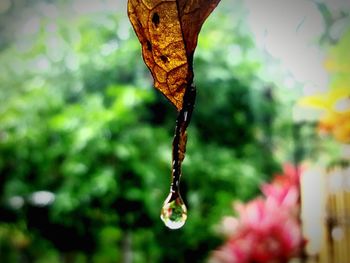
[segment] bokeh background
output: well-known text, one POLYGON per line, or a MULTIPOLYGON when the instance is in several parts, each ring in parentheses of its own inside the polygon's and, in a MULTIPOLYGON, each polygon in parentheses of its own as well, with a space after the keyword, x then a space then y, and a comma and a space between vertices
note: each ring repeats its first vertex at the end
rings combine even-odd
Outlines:
MULTIPOLYGON (((140 45, 127 17, 126 1, 112 0, 0 0, 0 263, 88 262, 104 263, 113 262, 241 262, 233 259, 226 261, 214 254, 228 239, 224 232, 231 221, 224 220, 238 215, 232 204, 238 201, 244 203, 261 195, 261 184, 271 181, 275 174, 282 173, 286 163, 291 167, 305 166, 312 178, 303 189, 308 197, 305 221, 315 213, 320 216, 312 220, 321 226, 310 234, 322 237, 323 212, 313 212, 327 206, 321 202, 325 192, 320 183, 331 167, 348 168, 350 132, 349 124, 350 56, 350 5, 348 1, 267 0, 263 1, 222 1, 203 26, 194 60, 195 82, 197 89, 197 101, 189 130, 187 152, 183 165, 182 194, 189 211, 187 223, 181 230, 171 231, 165 227, 159 217, 160 209, 169 189, 171 165, 171 146, 177 111, 163 96, 152 87, 153 80, 142 60, 140 45), (330 114, 336 110, 346 116, 340 120, 330 114)), ((294 259, 305 252, 318 256, 324 247, 317 243, 310 252, 297 250, 294 259)), ((344 195, 343 208, 336 212, 349 211, 350 197, 344 195)), ((347 236, 339 226, 331 236, 336 238, 347 236)), ((350 187, 349 168, 342 180, 350 187)), ((340 190, 338 175, 332 189, 340 190)), ((350 237, 342 243, 350 244, 350 237)))

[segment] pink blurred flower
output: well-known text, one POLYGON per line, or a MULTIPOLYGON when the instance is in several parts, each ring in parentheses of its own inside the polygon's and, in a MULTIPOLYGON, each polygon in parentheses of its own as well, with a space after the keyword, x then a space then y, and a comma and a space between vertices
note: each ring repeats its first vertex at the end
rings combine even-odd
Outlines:
MULTIPOLYGON (((276 175, 272 183, 262 185, 262 191, 265 197, 259 197, 245 204, 239 203, 235 203, 235 209, 239 215, 238 219, 234 220, 231 217, 231 222, 234 222, 231 232, 226 243, 216 251, 214 251, 210 262, 230 263, 269 262, 286 262, 288 258, 296 255, 304 242, 303 240, 300 226, 296 211, 299 211, 299 183, 300 185, 299 171, 290 165, 284 165, 284 175, 276 175)), ((227 225, 229 221, 226 221, 226 229, 230 229, 227 225)))

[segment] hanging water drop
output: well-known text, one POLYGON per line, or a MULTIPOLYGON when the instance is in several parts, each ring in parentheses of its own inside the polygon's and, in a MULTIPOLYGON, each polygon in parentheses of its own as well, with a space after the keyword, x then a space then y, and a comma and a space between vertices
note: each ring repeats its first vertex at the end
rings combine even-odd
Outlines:
POLYGON ((187 218, 187 209, 181 197, 178 193, 174 192, 170 192, 163 205, 161 212, 161 218, 164 223, 168 228, 173 229, 178 229, 182 227, 185 223, 187 218))
POLYGON ((187 209, 181 197, 180 192, 181 164, 185 157, 187 137, 186 129, 190 121, 191 116, 194 104, 196 92, 195 87, 191 85, 187 88, 184 96, 183 107, 180 111, 177 118, 174 137, 173 141, 172 164, 172 178, 171 183, 170 192, 168 196, 164 202, 163 206, 161 210, 161 218, 167 227, 171 229, 178 229, 182 227, 185 223, 187 218, 187 209))

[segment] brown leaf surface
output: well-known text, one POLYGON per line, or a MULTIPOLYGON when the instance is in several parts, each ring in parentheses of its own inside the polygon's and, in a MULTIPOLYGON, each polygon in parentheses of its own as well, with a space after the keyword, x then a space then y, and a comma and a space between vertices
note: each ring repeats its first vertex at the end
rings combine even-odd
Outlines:
POLYGON ((128 15, 142 46, 142 52, 144 60, 153 75, 154 81, 154 86, 159 90, 175 105, 178 110, 182 110, 183 98, 187 86, 192 84, 193 78, 192 61, 197 42, 199 32, 205 20, 218 4, 220 0, 128 0, 128 15))

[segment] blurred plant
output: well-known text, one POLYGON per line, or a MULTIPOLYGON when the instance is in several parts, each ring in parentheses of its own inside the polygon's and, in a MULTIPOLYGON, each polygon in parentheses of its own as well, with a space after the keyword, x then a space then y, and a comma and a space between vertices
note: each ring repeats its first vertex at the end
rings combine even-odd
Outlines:
POLYGON ((320 118, 318 122, 318 130, 325 133, 330 134, 337 140, 342 143, 350 143, 350 87, 344 87, 342 88, 332 89, 326 93, 312 96, 304 97, 300 102, 302 105, 314 107, 322 109, 324 112, 320 118))
POLYGON ((318 120, 318 130, 330 134, 338 141, 342 143, 350 143, 350 65, 350 52, 347 50, 350 45, 350 30, 344 34, 337 44, 330 49, 329 56, 324 65, 331 75, 331 82, 329 91, 302 98, 299 103, 304 106, 312 107, 320 109, 324 112, 318 120))
POLYGON ((246 204, 236 203, 235 208, 239 215, 238 218, 234 217, 225 217, 221 226, 222 233, 227 234, 227 240, 225 244, 216 251, 213 252, 210 262, 215 262, 232 263, 237 262, 241 263, 250 262, 285 262, 290 258, 297 255, 304 243, 298 216, 300 207, 299 199, 300 195, 300 188, 299 168, 296 168, 289 164, 285 164, 283 175, 276 175, 272 182, 265 184, 261 187, 264 197, 258 197, 246 204))

